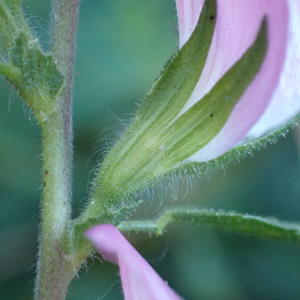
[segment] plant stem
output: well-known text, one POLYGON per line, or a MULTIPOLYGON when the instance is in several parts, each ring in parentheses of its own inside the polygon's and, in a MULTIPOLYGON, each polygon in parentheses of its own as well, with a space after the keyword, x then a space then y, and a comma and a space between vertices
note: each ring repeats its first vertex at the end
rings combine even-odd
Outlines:
MULTIPOLYGON (((59 70, 66 77, 66 88, 64 93, 61 98, 61 107, 63 112, 64 130, 66 137, 69 141, 69 156, 68 160, 70 164, 69 170, 71 170, 71 163, 73 151, 72 146, 73 135, 72 132, 72 97, 73 75, 73 68, 75 53, 75 42, 80 0, 55 0, 54 4, 52 34, 52 52, 59 70)), ((71 179, 72 174, 69 175, 71 179)))
POLYGON ((65 230, 70 226, 71 205, 72 153, 73 155, 72 141, 73 137, 72 130, 72 100, 73 66, 75 47, 75 40, 78 15, 79 0, 55 0, 54 4, 52 38, 52 53, 58 68, 65 78, 65 88, 59 99, 57 99, 57 109, 41 124, 43 136, 43 171, 44 183, 42 213, 42 230, 38 266, 38 272, 36 282, 35 299, 42 300, 62 300, 66 298, 67 290, 72 279, 76 274, 78 269, 71 263, 68 257, 64 252, 63 247, 65 230))
POLYGON ((72 82, 73 66, 75 50, 75 42, 77 23, 78 19, 79 5, 80 0, 56 0, 54 6, 53 18, 52 35, 52 50, 53 54, 57 61, 57 64, 64 76, 68 79, 69 87, 71 87, 72 82))
POLYGON ((44 182, 42 216, 42 232, 40 250, 40 260, 38 266, 37 286, 35 298, 41 300, 63 300, 66 296, 68 286, 74 275, 74 271, 69 269, 72 267, 68 264, 67 256, 63 253, 63 238, 66 228, 69 224, 71 207, 69 199, 70 195, 69 190, 68 165, 69 147, 68 142, 65 138, 63 123, 63 115, 61 114, 56 118, 50 118, 42 124, 43 142, 43 172, 44 182))

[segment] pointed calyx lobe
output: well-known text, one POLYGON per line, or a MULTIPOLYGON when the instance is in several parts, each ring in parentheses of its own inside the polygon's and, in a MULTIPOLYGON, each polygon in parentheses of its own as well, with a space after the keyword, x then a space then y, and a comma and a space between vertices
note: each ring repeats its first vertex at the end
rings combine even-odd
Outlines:
POLYGON ((160 299, 169 300, 182 300, 168 285, 165 281, 162 280, 159 276, 152 268, 130 244, 118 230, 117 228, 112 225, 105 225, 97 225, 86 232, 86 236, 99 250, 104 259, 119 265, 123 291, 125 300, 156 300, 160 299))
POLYGON ((21 95, 29 106, 34 112, 38 121, 42 123, 56 108, 55 100, 64 84, 64 78, 57 69, 56 65, 51 55, 43 53, 36 38, 32 34, 26 23, 20 8, 20 1, 16 0, 12 1, 0 0, 0 72, 11 82, 21 95))
POLYGON ((206 0, 203 5, 195 30, 187 41, 169 62, 138 110, 132 125, 117 145, 113 148, 104 161, 98 175, 93 196, 94 203, 102 199, 109 205, 116 203, 142 189, 161 175, 172 171, 174 167, 194 154, 210 142, 222 129, 237 103, 243 95, 261 68, 268 48, 269 22, 268 17, 262 17, 256 27, 256 31, 249 46, 202 98, 194 105, 183 111, 186 104, 194 92, 200 77, 206 68, 208 58, 214 37, 219 33, 214 30, 223 14, 214 0, 206 0))

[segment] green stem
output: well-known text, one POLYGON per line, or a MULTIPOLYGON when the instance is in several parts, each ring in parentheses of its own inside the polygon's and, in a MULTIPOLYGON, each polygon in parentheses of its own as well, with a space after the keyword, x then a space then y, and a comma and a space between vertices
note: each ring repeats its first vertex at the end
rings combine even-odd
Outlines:
POLYGON ((73 155, 72 142, 72 97, 73 67, 76 30, 78 15, 79 0, 55 0, 54 4, 52 38, 52 52, 59 71, 66 77, 65 88, 57 101, 57 109, 45 122, 41 124, 43 136, 43 170, 44 182, 42 214, 42 230, 35 295, 35 299, 42 300, 62 300, 66 298, 67 290, 72 278, 76 275, 78 268, 65 253, 63 248, 65 230, 70 226, 71 203, 72 153, 73 155))
POLYGON ((56 0, 54 6, 53 18, 52 37, 52 51, 54 56, 57 61, 57 65, 60 70, 67 79, 70 89, 72 85, 73 75, 73 68, 75 49, 75 43, 77 23, 78 19, 79 5, 80 0, 56 0))
POLYGON ((44 300, 63 300, 66 296, 68 285, 75 274, 68 263, 68 257, 64 254, 63 247, 63 237, 67 226, 69 226, 71 208, 70 204, 68 159, 69 153, 69 148, 68 141, 65 139, 63 115, 61 114, 56 117, 50 118, 42 124, 43 142, 43 184, 44 188, 43 193, 42 220, 42 238, 40 248, 40 259, 38 265, 37 285, 35 299, 44 300))
MULTIPOLYGON (((75 45, 77 22, 78 21, 79 5, 80 0, 55 0, 53 15, 52 38, 52 52, 56 63, 59 70, 66 79, 66 88, 60 100, 63 114, 64 126, 64 132, 71 148, 73 138, 72 129, 72 96, 73 74, 73 68, 75 53, 75 45)), ((69 148, 69 154, 68 161, 70 165, 69 170, 71 170, 71 163, 73 150, 69 148)), ((70 178, 72 174, 69 174, 70 178)))

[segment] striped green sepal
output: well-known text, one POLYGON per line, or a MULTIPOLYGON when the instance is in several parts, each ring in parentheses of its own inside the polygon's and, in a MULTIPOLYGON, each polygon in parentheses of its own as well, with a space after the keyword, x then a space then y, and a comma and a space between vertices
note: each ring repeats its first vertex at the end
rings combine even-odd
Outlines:
POLYGON ((110 152, 104 161, 95 182, 95 190, 92 198, 95 203, 101 199, 101 206, 105 200, 107 205, 120 202, 153 183, 162 176, 172 173, 179 164, 206 145, 223 127, 235 105, 243 94, 258 72, 266 54, 267 46, 267 19, 262 20, 261 27, 253 44, 237 62, 216 84, 203 98, 182 115, 172 122, 168 118, 164 124, 157 120, 153 120, 159 124, 145 130, 143 123, 140 130, 136 130, 134 123, 128 134, 124 136, 123 140, 110 152), (136 133, 135 140, 132 145, 132 138, 136 133), (144 130, 143 135, 139 131, 144 130), (128 145, 126 140, 129 136, 128 145))

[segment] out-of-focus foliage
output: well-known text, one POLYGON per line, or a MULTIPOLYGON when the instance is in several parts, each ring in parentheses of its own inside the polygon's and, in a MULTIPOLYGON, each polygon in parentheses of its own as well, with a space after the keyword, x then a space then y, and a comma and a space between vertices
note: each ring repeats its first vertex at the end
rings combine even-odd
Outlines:
MULTIPOLYGON (((145 96, 160 69, 176 48, 176 21, 175 1, 171 0, 113 0, 105 1, 87 0, 82 2, 79 28, 75 77, 74 106, 75 151, 74 164, 74 217, 78 214, 87 196, 88 180, 93 176, 89 174, 105 151, 123 129, 140 99, 145 96)), ((169 226, 166 234, 162 237, 150 239, 148 235, 130 235, 130 240, 170 285, 188 300, 207 299, 270 299, 295 300, 300 298, 300 276, 299 245, 280 242, 259 240, 204 227, 178 224, 169 226)), ((7 83, 1 78, 0 101, 0 291, 0 299, 23 300, 32 298, 35 259, 38 235, 40 188, 42 181, 40 156, 41 151, 39 130, 34 119, 7 83)), ((274 216, 281 220, 300 221, 300 164, 296 132, 289 137, 241 162, 207 176, 178 179, 157 189, 153 198, 151 193, 140 196, 148 202, 133 216, 139 219, 155 216, 165 207, 188 206, 229 210, 265 216, 274 216), (165 189, 169 186, 168 198, 165 189)), ((89 261, 88 268, 80 273, 80 280, 74 280, 71 285, 68 300, 91 299, 122 299, 120 284, 116 267, 108 263, 102 264, 96 259, 89 261)), ((48 37, 50 1, 24 0, 24 9, 31 24, 43 41, 44 49, 49 48, 48 37)))

